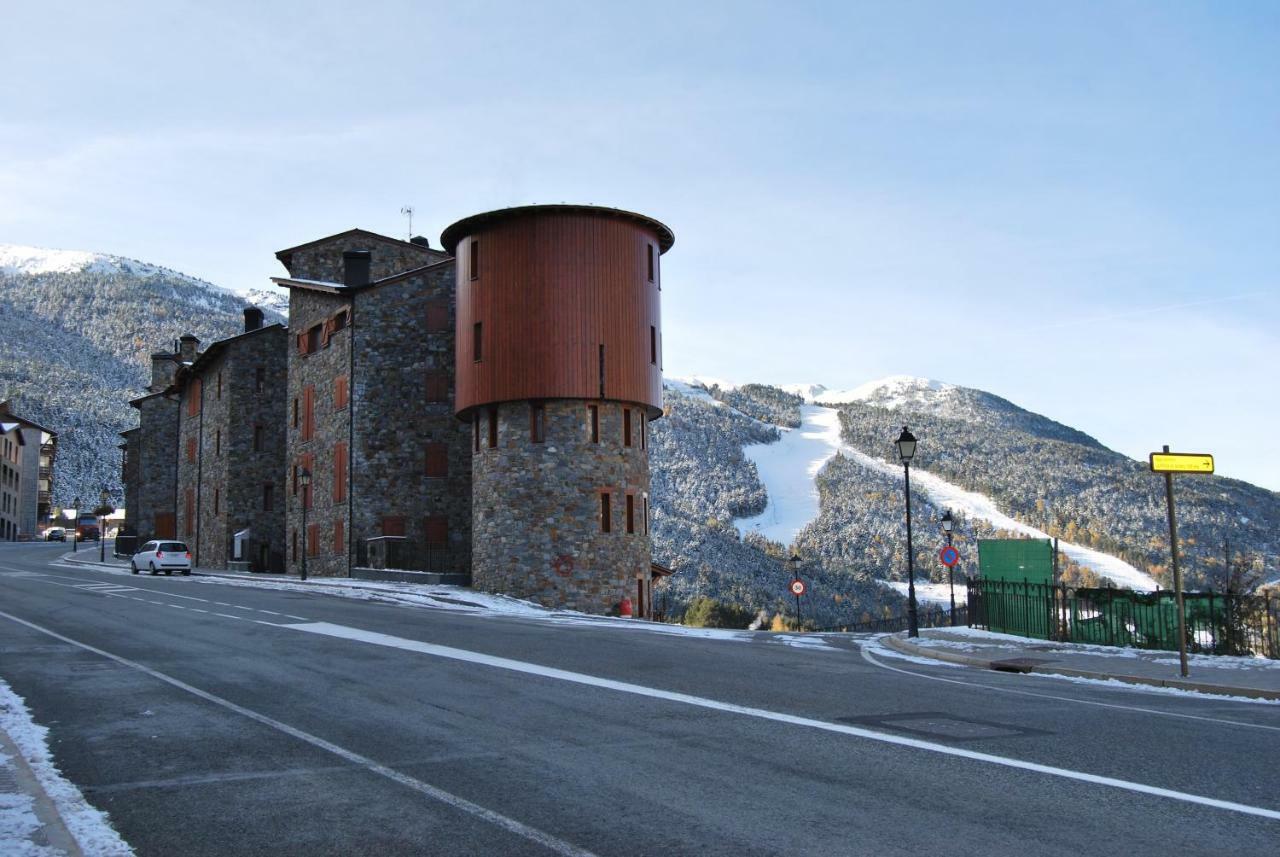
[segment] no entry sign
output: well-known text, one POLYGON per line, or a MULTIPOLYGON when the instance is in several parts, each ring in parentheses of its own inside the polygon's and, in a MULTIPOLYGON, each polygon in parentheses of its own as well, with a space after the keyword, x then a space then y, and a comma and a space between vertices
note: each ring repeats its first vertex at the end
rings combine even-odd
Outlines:
POLYGON ((797 598, 804 595, 806 591, 806 585, 801 579, 796 579, 791 582, 789 588, 791 593, 797 597, 797 598))
POLYGON ((939 553, 939 558, 942 563, 949 567, 955 566, 959 560, 959 554, 957 549, 951 546, 945 546, 939 553))

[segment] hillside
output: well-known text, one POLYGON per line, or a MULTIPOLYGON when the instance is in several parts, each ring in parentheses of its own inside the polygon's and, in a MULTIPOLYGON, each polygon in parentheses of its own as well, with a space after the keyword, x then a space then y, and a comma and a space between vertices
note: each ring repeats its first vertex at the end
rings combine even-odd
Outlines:
MULTIPOLYGON (((0 399, 13 398, 15 410, 60 433, 54 488, 54 505, 69 505, 74 497, 95 498, 105 486, 120 503, 119 432, 136 424, 136 415, 126 402, 142 392, 149 376, 149 353, 164 348, 177 335, 190 332, 206 343, 241 330, 244 298, 196 278, 144 262, 102 254, 0 245, 0 399)), ((269 321, 281 320, 276 312, 267 310, 269 321)))

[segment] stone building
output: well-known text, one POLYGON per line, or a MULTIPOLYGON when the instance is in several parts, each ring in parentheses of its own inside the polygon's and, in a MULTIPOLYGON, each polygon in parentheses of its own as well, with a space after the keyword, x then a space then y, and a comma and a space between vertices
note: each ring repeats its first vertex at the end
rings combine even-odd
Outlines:
POLYGON ((473 582, 479 588, 588 612, 608 612, 628 597, 638 615, 650 615, 652 568, 649 526, 648 422, 662 415, 660 292, 659 258, 675 241, 667 226, 635 213, 589 206, 549 205, 512 208, 471 216, 445 229, 441 243, 457 257, 458 338, 456 415, 472 427, 473 582))
POLYGON ((51 490, 54 461, 56 457, 57 433, 13 413, 8 400, 0 403, 0 541, 35 537, 39 527, 49 521, 51 510, 51 490))
POLYGON ((287 440, 287 517, 289 570, 300 571, 305 553, 309 575, 349 575, 353 567, 438 572, 460 580, 469 572, 471 544, 469 433, 453 419, 454 331, 454 260, 417 237, 409 243, 362 230, 351 230, 277 253, 291 276, 273 280, 290 290, 289 405, 287 440))
POLYGON ((287 329, 279 324, 263 326, 263 311, 252 307, 244 310, 244 333, 215 342, 179 369, 173 387, 179 405, 177 415, 177 537, 189 544, 194 564, 225 569, 234 560, 255 571, 284 571, 285 555, 283 515, 287 329), (241 540, 239 556, 234 555, 237 533, 241 540))
POLYGON ((196 359, 199 343, 196 337, 184 334, 176 343, 172 351, 151 354, 151 378, 145 394, 129 402, 139 413, 139 426, 125 434, 125 530, 136 534, 141 542, 156 538, 176 538, 178 401, 174 385, 179 367, 196 359))

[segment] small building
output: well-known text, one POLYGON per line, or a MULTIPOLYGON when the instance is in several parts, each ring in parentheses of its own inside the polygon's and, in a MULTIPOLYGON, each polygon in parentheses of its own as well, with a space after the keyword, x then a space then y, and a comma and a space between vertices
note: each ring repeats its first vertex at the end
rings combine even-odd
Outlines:
POLYGON ((174 342, 172 351, 155 352, 151 356, 151 378, 145 394, 130 401, 130 405, 139 411, 139 426, 123 434, 125 446, 123 450, 125 486, 126 530, 138 536, 140 543, 155 538, 176 538, 178 397, 174 385, 179 367, 194 361, 198 352, 199 340, 190 334, 174 342))
POLYGON ((2 401, 0 405, 0 540, 15 540, 35 537, 41 527, 49 522, 52 508, 52 485, 54 461, 56 457, 57 433, 13 412, 10 401, 2 401))

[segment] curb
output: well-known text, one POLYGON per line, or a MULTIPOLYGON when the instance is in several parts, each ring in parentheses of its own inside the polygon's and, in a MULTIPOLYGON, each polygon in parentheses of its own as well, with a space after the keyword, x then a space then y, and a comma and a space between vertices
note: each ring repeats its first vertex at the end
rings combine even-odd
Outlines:
POLYGON ((33 799, 33 812, 42 825, 36 835, 43 835, 49 848, 62 852, 71 857, 83 857, 84 853, 76 839, 69 831, 56 806, 31 768, 16 744, 4 729, 0 727, 0 751, 12 758, 17 785, 21 791, 33 799))
POLYGON ((1172 688, 1210 694, 1269 700, 1280 700, 1280 690, 1214 684, 1182 679, 1169 679, 1082 670, 1066 667, 1058 667, 1020 663, 1013 659, 991 659, 920 647, 896 635, 890 635, 883 638, 886 645, 902 654, 996 671, 1058 675, 1098 680, 1112 680, 1130 684, 1172 688))

